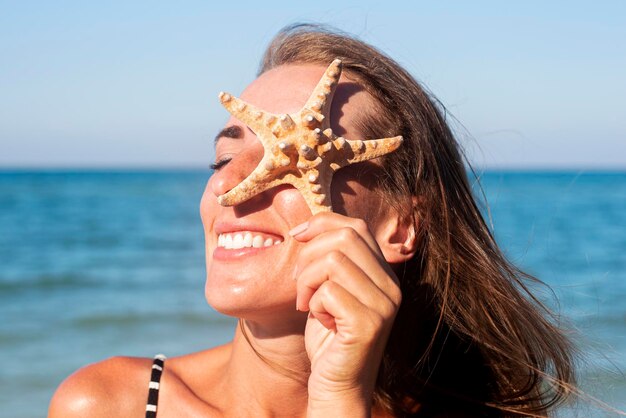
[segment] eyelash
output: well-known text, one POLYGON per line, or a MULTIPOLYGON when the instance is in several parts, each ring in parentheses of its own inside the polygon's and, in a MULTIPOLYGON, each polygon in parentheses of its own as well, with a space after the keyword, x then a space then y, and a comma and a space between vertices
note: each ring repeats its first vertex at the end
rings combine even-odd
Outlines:
POLYGON ((210 164, 210 168, 215 171, 219 170, 221 168, 231 161, 232 159, 231 157, 227 157, 216 161, 214 163, 210 164))

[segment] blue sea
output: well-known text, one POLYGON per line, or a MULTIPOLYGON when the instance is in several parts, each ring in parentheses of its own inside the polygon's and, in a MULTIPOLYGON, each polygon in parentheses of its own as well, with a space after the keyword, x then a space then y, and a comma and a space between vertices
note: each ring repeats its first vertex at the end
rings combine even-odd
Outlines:
MULTIPOLYGON (((160 351, 171 356, 198 350, 226 342, 231 338, 235 322, 214 312, 204 301, 204 254, 202 230, 198 212, 199 201, 210 172, 206 171, 0 171, 0 353, 0 417, 21 418, 43 417, 56 386, 73 371, 83 365, 115 355, 152 356, 160 351)), ((550 285, 559 302, 544 288, 538 295, 576 328, 575 338, 583 355, 580 367, 581 388, 586 394, 624 411, 626 405, 626 172, 538 172, 488 171, 480 174, 496 238, 510 259, 550 285)), ((564 410, 561 416, 618 416, 615 412, 598 407, 593 399, 584 399, 574 408, 564 410)))

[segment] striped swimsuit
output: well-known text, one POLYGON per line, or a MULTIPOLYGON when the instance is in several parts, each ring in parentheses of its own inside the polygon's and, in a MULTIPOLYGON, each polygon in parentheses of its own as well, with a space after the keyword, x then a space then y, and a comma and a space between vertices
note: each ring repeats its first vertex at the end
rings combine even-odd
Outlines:
POLYGON ((161 354, 155 356, 152 366, 150 383, 149 384, 149 392, 147 401, 145 418, 156 418, 157 413, 158 397, 159 393, 160 381, 163 370, 166 357, 161 354))

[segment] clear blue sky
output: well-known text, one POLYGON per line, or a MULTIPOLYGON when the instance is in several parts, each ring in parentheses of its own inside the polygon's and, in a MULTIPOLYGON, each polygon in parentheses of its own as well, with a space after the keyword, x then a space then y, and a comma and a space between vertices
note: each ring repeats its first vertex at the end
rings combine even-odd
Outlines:
POLYGON ((280 27, 300 20, 326 23, 360 36, 398 60, 439 98, 464 126, 457 126, 460 137, 475 164, 489 167, 626 168, 626 1, 484 2, 410 1, 218 1, 161 2, 157 1, 0 1, 0 167, 113 167, 143 166, 206 167, 212 158, 212 139, 228 116, 218 103, 217 94, 221 89, 237 94, 253 79, 263 49, 280 27))

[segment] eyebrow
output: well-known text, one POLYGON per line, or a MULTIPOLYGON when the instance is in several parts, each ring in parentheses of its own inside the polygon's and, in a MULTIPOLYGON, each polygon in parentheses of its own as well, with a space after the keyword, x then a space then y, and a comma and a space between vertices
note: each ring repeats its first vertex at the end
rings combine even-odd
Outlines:
POLYGON ((234 126, 229 126, 221 130, 216 136, 214 140, 214 144, 217 145, 218 141, 222 138, 226 138, 239 139, 243 138, 243 134, 242 129, 238 126, 232 125, 234 126))

